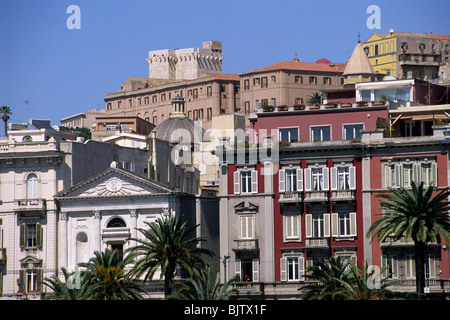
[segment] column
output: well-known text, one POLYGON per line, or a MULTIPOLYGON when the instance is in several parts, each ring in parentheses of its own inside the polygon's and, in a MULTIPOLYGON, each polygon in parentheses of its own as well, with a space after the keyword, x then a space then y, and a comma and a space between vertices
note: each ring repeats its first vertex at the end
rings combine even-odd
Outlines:
MULTIPOLYGON (((136 231, 137 225, 137 216, 138 218, 137 210, 135 209, 131 209, 129 210, 131 219, 130 220, 130 228, 131 238, 137 238, 137 229, 136 231)), ((136 246, 136 241, 132 240, 130 244, 131 247, 136 246)))
POLYGON ((68 221, 67 214, 66 212, 61 212, 60 214, 61 226, 61 231, 60 229, 61 234, 60 241, 61 241, 60 254, 61 259, 60 262, 60 267, 62 267, 67 268, 68 264, 68 248, 67 229, 67 225, 68 221))
POLYGON ((102 251, 101 244, 102 237, 101 236, 101 214, 100 210, 95 210, 93 211, 94 217, 94 233, 95 231, 94 240, 94 251, 98 251, 100 252, 102 251))

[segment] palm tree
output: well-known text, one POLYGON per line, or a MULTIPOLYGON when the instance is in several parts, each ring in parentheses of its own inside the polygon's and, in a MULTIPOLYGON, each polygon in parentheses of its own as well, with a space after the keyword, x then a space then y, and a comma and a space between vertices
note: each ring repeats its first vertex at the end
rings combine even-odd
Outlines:
POLYGON ((308 280, 312 280, 313 282, 298 289, 302 291, 306 291, 302 299, 305 300, 346 300, 350 298, 342 282, 348 282, 351 275, 351 272, 348 267, 350 262, 344 260, 339 257, 331 257, 325 261, 319 262, 313 266, 308 268, 309 275, 305 276, 308 280))
POLYGON ((320 93, 316 92, 311 95, 308 96, 307 103, 310 104, 318 105, 321 104, 322 100, 320 93))
POLYGON ((144 239, 134 238, 130 239, 136 241, 137 245, 128 249, 130 256, 137 260, 129 275, 139 278, 144 275, 144 284, 147 280, 151 281, 157 270, 161 271, 160 279, 165 278, 165 296, 172 294, 172 284, 177 265, 181 265, 182 269, 188 272, 191 278, 194 274, 193 270, 201 265, 207 266, 207 262, 202 258, 202 254, 213 256, 212 251, 196 246, 202 241, 206 240, 201 237, 195 237, 191 235, 198 226, 187 228, 187 221, 182 222, 182 219, 176 219, 173 215, 166 218, 160 218, 151 223, 145 222, 148 225, 149 229, 136 228, 144 237, 144 239))
POLYGON ((200 269, 193 269, 194 277, 184 282, 174 285, 178 288, 177 292, 167 297, 167 299, 190 300, 228 300, 232 295, 237 293, 237 289, 230 288, 238 279, 238 277, 234 277, 221 286, 220 281, 220 272, 214 275, 214 271, 211 267, 207 267, 205 271, 201 271, 200 269))
POLYGON ((338 280, 343 286, 350 300, 379 300, 384 296, 391 292, 387 289, 392 283, 388 277, 381 277, 386 268, 384 268, 375 273, 373 271, 368 265, 365 261, 362 269, 353 263, 349 263, 348 267, 351 273, 345 280, 340 279, 338 280))
POLYGON ((142 294, 144 291, 143 287, 126 276, 125 272, 125 268, 132 262, 131 257, 126 257, 121 261, 117 261, 117 250, 111 250, 107 249, 103 252, 95 251, 94 256, 86 263, 80 263, 79 266, 86 268, 86 272, 89 276, 89 283, 93 288, 93 299, 98 300, 122 300, 135 299, 139 300, 143 299, 142 294))
POLYGON ((12 113, 11 109, 7 106, 2 106, 0 109, 0 111, 1 117, 5 125, 4 131, 5 133, 6 138, 8 135, 7 127, 7 123, 10 118, 10 116, 12 113))
POLYGON ((433 242, 440 243, 440 236, 442 236, 448 246, 450 239, 450 218, 448 214, 449 206, 448 200, 450 193, 448 188, 437 192, 436 188, 431 185, 424 190, 424 183, 422 182, 417 186, 413 181, 411 185, 411 190, 404 188, 394 189, 393 187, 388 190, 393 193, 385 194, 380 194, 379 197, 384 198, 381 202, 382 206, 387 209, 384 215, 372 224, 367 233, 367 237, 372 237, 371 242, 376 236, 380 242, 385 241, 387 237, 393 237, 395 241, 403 237, 408 241, 412 240, 414 242, 415 254, 416 280, 416 292, 423 295, 425 284, 425 251, 427 242, 433 242))
POLYGON ((61 281, 59 277, 55 275, 50 278, 44 278, 43 283, 45 285, 52 289, 52 292, 44 296, 44 300, 88 300, 92 295, 93 287, 89 285, 89 280, 90 276, 86 273, 83 274, 75 272, 70 272, 65 268, 61 268, 64 278, 65 282, 61 281), (78 276, 77 280, 72 278, 78 276))

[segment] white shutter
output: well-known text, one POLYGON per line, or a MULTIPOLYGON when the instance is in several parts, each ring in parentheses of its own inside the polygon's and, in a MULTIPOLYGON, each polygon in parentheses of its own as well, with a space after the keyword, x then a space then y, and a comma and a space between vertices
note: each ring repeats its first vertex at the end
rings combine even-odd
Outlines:
POLYGON ((296 169, 297 181, 297 191, 303 191, 303 170, 301 169, 296 169))
POLYGON ((437 165, 436 163, 432 163, 431 166, 431 178, 430 185, 437 187, 438 183, 437 182, 438 175, 437 177, 437 165))
POLYGON ((305 268, 304 257, 299 257, 298 260, 298 267, 299 279, 300 281, 304 281, 305 279, 305 268))
POLYGON ((305 191, 311 191, 311 170, 310 168, 306 168, 304 171, 305 175, 304 177, 305 187, 305 191))
POLYGON ((402 186, 402 165, 395 165, 395 175, 394 179, 395 183, 395 187, 399 187, 402 186))
POLYGON ((328 214, 323 214, 324 222, 324 237, 330 237, 330 214, 326 213, 328 214))
POLYGON ((334 237, 338 237, 339 235, 339 224, 338 213, 332 213, 331 216, 331 224, 332 236, 334 237))
POLYGON ((279 192, 285 192, 286 188, 285 190, 285 171, 286 170, 283 169, 279 170, 279 192))
POLYGON ((356 236, 357 234, 357 227, 356 214, 357 213, 354 212, 350 213, 350 236, 356 236))
POLYGON ((308 238, 311 238, 312 236, 312 215, 310 214, 306 214, 305 217, 305 229, 306 235, 304 235, 308 238))
POLYGON ((257 258, 253 259, 252 258, 252 262, 253 282, 259 282, 259 259, 255 259, 257 258))
POLYGON ((280 281, 287 281, 287 259, 283 257, 283 258, 280 259, 280 281))
POLYGON ((239 280, 237 281, 242 281, 241 274, 241 259, 236 258, 235 263, 235 275, 239 277, 239 280))
POLYGON ((338 176, 337 167, 332 167, 330 170, 330 176, 331 190, 337 190, 338 182, 338 176))
POLYGON ((323 190, 325 191, 329 190, 329 168, 322 168, 323 178, 323 190))
POLYGON ((416 185, 420 183, 420 174, 421 170, 420 169, 420 165, 418 164, 414 164, 412 165, 413 175, 413 181, 414 181, 416 185))
POLYGON ((352 165, 349 169, 349 173, 350 179, 349 184, 350 190, 355 190, 356 188, 356 168, 353 166, 352 165))
POLYGON ((386 189, 392 186, 391 173, 390 167, 389 165, 385 165, 384 168, 384 188, 386 189))
POLYGON ((251 192, 254 193, 258 193, 258 171, 256 170, 252 170, 251 173, 251 192))
POLYGON ((240 175, 239 171, 235 171, 233 174, 234 181, 234 194, 240 194, 240 175))

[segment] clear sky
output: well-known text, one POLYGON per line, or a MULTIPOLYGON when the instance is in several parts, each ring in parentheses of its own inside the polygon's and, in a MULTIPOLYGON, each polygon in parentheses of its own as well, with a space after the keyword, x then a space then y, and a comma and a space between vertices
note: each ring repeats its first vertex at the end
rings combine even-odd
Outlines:
POLYGON ((400 32, 423 32, 439 34, 450 34, 450 0, 413 1, 409 0, 316 0, 312 1, 294 0, 260 1, 248 0, 194 0, 188 1, 150 0, 0 0, 0 105, 8 105, 13 111, 11 122, 26 122, 27 118, 50 119, 53 125, 60 125, 61 118, 94 108, 104 108, 105 93, 116 91, 128 77, 148 77, 148 64, 146 60, 149 50, 202 47, 203 41, 221 41, 223 48, 223 73, 239 73, 266 66, 282 61, 290 61, 297 55, 301 61, 314 62, 322 57, 334 62, 344 62, 350 57, 360 32, 362 42, 366 40, 374 33, 388 33, 390 28, 400 32), (380 7, 380 29, 369 29, 366 22, 373 14, 365 12, 371 4, 380 7), (66 22, 73 14, 66 11, 71 4, 80 7, 80 29, 69 29, 66 22), (25 102, 29 100, 29 110, 25 102))

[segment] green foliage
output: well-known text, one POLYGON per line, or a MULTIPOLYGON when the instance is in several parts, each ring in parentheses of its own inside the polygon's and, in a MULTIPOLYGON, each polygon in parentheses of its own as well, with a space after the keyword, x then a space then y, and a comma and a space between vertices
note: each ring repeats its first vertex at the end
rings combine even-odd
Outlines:
POLYGON ((61 126, 60 129, 62 131, 66 130, 80 132, 80 135, 78 136, 85 138, 85 140, 88 140, 92 138, 92 134, 89 128, 81 127, 83 128, 77 127, 76 128, 70 127, 65 127, 61 126))
POLYGON ((65 282, 61 281, 61 279, 57 276, 53 276, 50 278, 44 278, 43 284, 49 287, 53 292, 44 295, 44 300, 88 300, 92 296, 94 287, 89 285, 89 279, 90 277, 88 273, 84 273, 83 275, 74 272, 70 273, 67 269, 61 268, 64 278, 65 282), (79 276, 79 279, 75 279, 76 276, 79 276))
POLYGON ((193 270, 194 275, 193 278, 189 279, 185 282, 176 284, 177 292, 170 295, 165 299, 174 300, 176 299, 181 300, 229 300, 232 295, 237 293, 237 289, 232 288, 233 283, 237 281, 239 277, 232 278, 223 285, 220 284, 220 272, 215 275, 213 269, 208 266, 204 272, 198 269, 193 270))
POLYGON ((322 101, 322 98, 320 93, 316 92, 311 95, 308 96, 307 103, 309 104, 316 105, 320 105, 322 101))
POLYGON ((12 113, 11 108, 5 105, 0 108, 0 111, 1 117, 3 121, 5 126, 4 128, 5 136, 8 136, 7 127, 7 123, 10 118, 10 116, 12 113))
POLYGON ((165 219, 160 218, 151 223, 145 222, 149 228, 148 229, 136 228, 144 237, 143 239, 139 238, 132 238, 138 245, 127 250, 132 258, 136 259, 135 264, 130 272, 130 275, 137 278, 143 277, 144 283, 152 279, 159 267, 161 271, 161 279, 165 276, 168 283, 166 290, 166 296, 172 293, 172 283, 177 265, 180 265, 182 269, 188 272, 191 277, 194 275, 194 269, 207 266, 207 262, 202 258, 202 254, 213 256, 212 252, 206 249, 196 246, 205 238, 191 236, 198 226, 187 228, 187 222, 172 216, 165 219))

